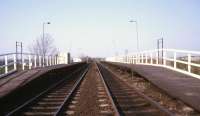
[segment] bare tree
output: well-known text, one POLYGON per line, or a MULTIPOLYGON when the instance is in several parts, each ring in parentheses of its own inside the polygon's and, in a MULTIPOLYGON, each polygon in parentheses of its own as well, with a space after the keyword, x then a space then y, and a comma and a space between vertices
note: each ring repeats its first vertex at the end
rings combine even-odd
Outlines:
POLYGON ((51 35, 47 34, 46 33, 43 39, 43 36, 41 36, 34 41, 33 44, 32 43, 29 47, 29 49, 31 52, 32 53, 43 56, 50 55, 54 55, 58 53, 58 51, 54 44, 54 40, 51 35))

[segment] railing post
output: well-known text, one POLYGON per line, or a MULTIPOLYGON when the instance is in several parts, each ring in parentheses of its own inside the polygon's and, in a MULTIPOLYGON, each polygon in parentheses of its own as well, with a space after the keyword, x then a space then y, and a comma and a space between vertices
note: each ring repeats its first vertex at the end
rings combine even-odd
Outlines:
POLYGON ((174 52, 174 67, 176 70, 176 52, 174 52))
POLYGON ((24 61, 24 57, 22 57, 22 70, 24 70, 24 64, 25 66, 24 61))
POLYGON ((136 61, 136 65, 138 62, 138 54, 136 54, 136 60, 135 58, 136 61))
POLYGON ((55 62, 53 61, 55 61, 53 56, 52 58, 52 64, 55 65, 55 62))
POLYGON ((145 57, 146 61, 145 60, 146 64, 148 64, 147 53, 145 53, 145 57))
POLYGON ((157 51, 156 54, 156 64, 158 64, 159 57, 157 51))
POLYGON ((153 64, 153 57, 152 59, 153 56, 151 52, 150 55, 151 64, 153 64))
POLYGON ((192 73, 191 72, 191 54, 188 54, 188 72, 192 73))
POLYGON ((56 56, 54 56, 54 60, 55 64, 53 65, 56 65, 56 56))
POLYGON ((141 61, 141 54, 139 52, 139 63, 143 63, 141 61))
POLYGON ((48 55, 46 58, 46 66, 48 66, 48 55))
POLYGON ((54 57, 52 55, 52 65, 54 65, 54 57))
POLYGON ((141 55, 142 59, 141 57, 142 61, 142 65, 144 62, 143 52, 141 55))
POLYGON ((28 58, 29 64, 29 69, 31 69, 32 62, 31 61, 31 56, 29 54, 28 58))
POLYGON ((49 64, 51 67, 51 55, 49 58, 49 64))
POLYGON ((134 55, 132 55, 132 64, 134 64, 134 55))
POLYGON ((135 53, 134 58, 134 64, 138 63, 137 62, 137 58, 135 57, 137 57, 135 53))
POLYGON ((128 62, 126 61, 127 59, 125 55, 124 58, 124 63, 128 62))
POLYGON ((41 56, 39 56, 39 67, 41 67, 41 56))
POLYGON ((131 63, 133 64, 134 63, 133 54, 131 57, 131 63))
POLYGON ((44 68, 45 64, 45 56, 43 56, 42 58, 43 60, 42 65, 44 68))
POLYGON ((34 59, 34 65, 36 69, 37 66, 37 56, 35 54, 34 59))
POLYGON ((6 55, 5 57, 5 74, 9 73, 8 72, 8 60, 6 55))
POLYGON ((58 57, 56 55, 56 64, 58 64, 58 57))
POLYGON ((14 68, 15 71, 17 69, 16 64, 16 54, 13 54, 13 58, 14 68))
POLYGON ((164 51, 163 54, 163 61, 165 67, 166 65, 166 60, 167 56, 166 55, 166 51, 164 51))

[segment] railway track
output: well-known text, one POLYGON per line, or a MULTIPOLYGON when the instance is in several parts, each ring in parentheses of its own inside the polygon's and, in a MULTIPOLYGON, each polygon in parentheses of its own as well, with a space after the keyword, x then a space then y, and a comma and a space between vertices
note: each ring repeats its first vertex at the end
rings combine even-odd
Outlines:
POLYGON ((132 116, 136 115, 147 116, 172 116, 173 114, 166 109, 161 106, 156 102, 151 99, 128 85, 123 81, 119 78, 110 70, 101 64, 98 64, 98 66, 107 86, 112 97, 115 105, 120 115, 125 116, 132 116))
POLYGON ((47 89, 35 97, 18 107, 14 110, 8 113, 7 116, 16 115, 29 115, 27 116, 38 115, 38 116, 45 115, 58 116, 62 115, 79 116, 122 116, 126 115, 127 116, 140 115, 145 116, 143 115, 152 116, 164 116, 173 115, 169 111, 165 109, 158 104, 147 97, 138 92, 134 89, 126 84, 115 75, 108 69, 101 64, 91 63, 89 67, 72 73, 71 78, 67 80, 63 79, 51 87, 47 89))
POLYGON ((39 115, 37 116, 46 115, 58 115, 62 112, 64 104, 69 100, 73 93, 77 88, 80 84, 88 70, 88 68, 84 67, 84 71, 83 69, 80 69, 76 71, 71 74, 69 79, 63 79, 49 88, 45 90, 33 98, 29 100, 22 105, 18 107, 12 111, 6 114, 6 116, 21 115, 39 115))
POLYGON ((113 104, 112 97, 110 97, 110 96, 104 82, 101 77, 97 66, 96 63, 91 63, 91 67, 85 77, 83 81, 75 93, 71 98, 71 101, 66 104, 65 110, 64 110, 62 115, 66 114, 72 116, 115 116, 113 115, 117 116, 119 115, 114 105, 113 104))

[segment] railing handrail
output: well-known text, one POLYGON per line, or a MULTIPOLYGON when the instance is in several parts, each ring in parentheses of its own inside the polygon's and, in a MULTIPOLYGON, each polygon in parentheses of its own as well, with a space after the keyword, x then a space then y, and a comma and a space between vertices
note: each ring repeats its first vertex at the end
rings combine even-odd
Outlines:
POLYGON ((47 66, 56 65, 61 63, 63 63, 58 60, 64 56, 52 55, 47 55, 43 56, 38 54, 28 53, 14 53, 14 52, 12 53, 0 54, 1 60, 0 69, 1 73, 0 74, 0 78, 6 75, 6 74, 10 74, 11 71, 16 71, 18 67, 18 64, 20 64, 20 69, 24 70, 26 67, 24 66, 28 66, 28 69, 30 69, 38 67, 43 67, 47 66), (17 55, 23 55, 18 57, 17 56, 17 55))
POLYGON ((129 63, 140 64, 157 65, 172 69, 196 77, 200 79, 200 74, 193 73, 191 69, 192 67, 190 66, 197 67, 199 71, 200 67, 200 64, 197 58, 197 62, 194 62, 194 58, 197 57, 199 57, 200 59, 200 52, 198 51, 181 50, 175 49, 167 49, 163 48, 165 49, 157 49, 145 51, 143 51, 136 53, 132 53, 125 55, 121 55, 117 56, 109 57, 106 58, 107 61, 129 63), (183 64, 187 66, 187 70, 182 69, 177 67, 177 63, 183 64), (167 65, 166 61, 169 61, 174 62, 173 66, 171 66, 167 65), (162 59, 162 64, 159 63, 161 57, 162 59), (182 57, 186 58, 184 59, 186 60, 179 59, 182 57), (169 53, 174 53, 170 55, 166 54, 169 53), (185 56, 181 55, 180 57, 180 54, 185 54, 185 56), (159 54, 161 52, 162 52, 160 55, 159 57, 159 54), (172 56, 174 57, 171 57, 172 56))
MULTIPOLYGON (((13 53, 8 53, 0 54, 0 58, 2 56, 6 56, 15 54, 22 55, 20 54, 25 55, 30 55, 39 56, 43 56, 43 55, 31 53, 19 53, 11 52, 13 53)), ((48 56, 57 56, 55 55, 45 55, 45 57, 48 56)))
MULTIPOLYGON (((127 54, 127 56, 130 55, 134 55, 144 53, 151 53, 159 51, 163 51, 162 50, 164 51, 173 52, 181 53, 190 54, 196 54, 200 55, 200 52, 198 51, 182 50, 176 49, 170 49, 162 48, 164 49, 160 49, 148 50, 137 52, 127 54)), ((123 55, 118 55, 121 56, 125 56, 123 55)))

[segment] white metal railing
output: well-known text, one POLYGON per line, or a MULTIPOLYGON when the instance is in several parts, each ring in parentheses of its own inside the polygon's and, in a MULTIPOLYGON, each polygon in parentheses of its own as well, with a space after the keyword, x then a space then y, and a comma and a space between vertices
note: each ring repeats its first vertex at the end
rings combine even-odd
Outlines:
POLYGON ((27 53, 19 54, 13 53, 10 53, 6 54, 1 54, 0 57, 0 78, 13 72, 17 71, 18 69, 20 70, 33 69, 33 68, 49 66, 60 64, 58 58, 60 56, 43 56, 27 53))
POLYGON ((130 54, 126 55, 110 57, 106 58, 106 61, 115 62, 127 63, 132 64, 138 64, 147 65, 160 66, 168 68, 185 74, 195 77, 200 79, 200 52, 198 51, 191 51, 172 49, 155 49, 157 50, 144 51, 137 53, 130 54))

